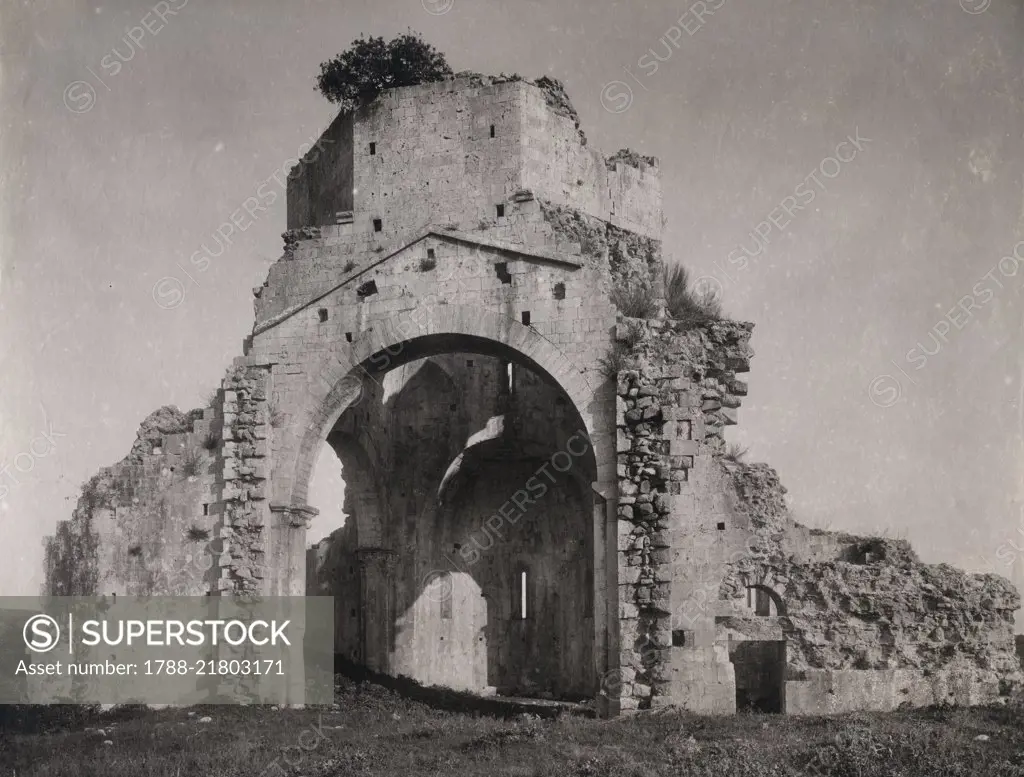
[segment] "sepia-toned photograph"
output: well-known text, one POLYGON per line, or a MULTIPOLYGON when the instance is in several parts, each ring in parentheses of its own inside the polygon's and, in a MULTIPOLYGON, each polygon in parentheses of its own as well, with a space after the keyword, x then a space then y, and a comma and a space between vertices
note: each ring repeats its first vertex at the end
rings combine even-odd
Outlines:
POLYGON ((0 1, 0 777, 463 777, 1024 777, 1024 0, 82 0, 0 1))

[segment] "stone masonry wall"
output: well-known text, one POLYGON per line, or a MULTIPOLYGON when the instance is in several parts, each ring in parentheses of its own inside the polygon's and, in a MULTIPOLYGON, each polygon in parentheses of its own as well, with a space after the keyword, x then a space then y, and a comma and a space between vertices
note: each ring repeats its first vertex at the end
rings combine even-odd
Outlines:
POLYGON ((725 456, 724 427, 736 423, 738 406, 748 387, 735 376, 749 368, 751 325, 722 321, 684 332, 676 322, 625 320, 618 326, 618 412, 620 667, 604 692, 618 696, 623 711, 674 704, 702 712, 733 712, 736 708, 735 648, 739 641, 758 640, 786 644, 784 705, 788 712, 830 712, 940 703, 972 704, 997 701, 1022 680, 1013 639, 1013 612, 1021 602, 1009 582, 995 575, 969 575, 946 565, 922 565, 907 543, 807 529, 790 519, 778 475, 766 465, 747 465, 725 456), (782 610, 760 618, 745 606, 749 585, 769 592, 782 610))
MULTIPOLYGON (((267 400, 268 368, 237 366, 230 369, 210 407, 185 414, 172 407, 161 408, 143 421, 130 454, 123 461, 102 470, 87 483, 71 520, 60 523, 46 547, 46 590, 55 595, 204 595, 210 592, 253 593, 261 590, 267 564, 273 566, 295 551, 288 543, 303 542, 295 528, 304 527, 310 515, 276 509, 267 501, 268 449, 275 418, 267 400), (271 536, 288 546, 282 549, 271 544, 271 536)), ((295 584, 290 593, 304 593, 302 586, 295 584)))
POLYGON ((655 297, 660 297, 660 285, 663 275, 662 240, 622 229, 611 223, 593 217, 580 210, 542 200, 540 205, 544 220, 551 226, 552 233, 573 246, 580 245, 579 253, 584 260, 596 265, 606 272, 613 288, 648 286, 655 288, 655 297))
POLYGON ((85 485, 71 520, 59 523, 54 537, 47 542, 45 590, 53 595, 200 595, 208 591, 220 545, 217 541, 220 520, 218 459, 220 415, 215 407, 185 414, 172 407, 164 407, 144 419, 129 455, 119 463, 103 469, 85 485))
POLYGON ((620 154, 608 158, 591 147, 582 144, 573 121, 549 108, 546 93, 535 88, 523 88, 521 102, 523 163, 521 185, 555 204, 572 208, 607 221, 615 227, 647 237, 660 238, 662 231, 661 190, 657 159, 648 157, 625 158, 620 154))
POLYGON ((746 639, 751 622, 733 619, 741 610, 746 585, 759 583, 772 589, 784 606, 785 614, 773 619, 786 645, 786 710, 790 712, 835 712, 853 709, 879 709, 949 703, 970 704, 998 702, 1023 680, 1015 653, 1012 616, 1021 601, 1010 582, 994 574, 968 574, 944 564, 922 564, 907 542, 806 529, 789 518, 777 474, 767 466, 722 462, 734 485, 739 509, 751 518, 746 554, 724 564, 716 620, 727 625, 732 639, 746 639))
POLYGON ((353 156, 353 116, 349 114, 339 114, 320 138, 316 147, 306 154, 298 167, 290 172, 287 183, 287 228, 292 229, 308 226, 335 223, 338 212, 352 212, 354 204, 353 156))
POLYGON ((237 366, 230 369, 223 383, 223 450, 221 478, 223 485, 221 493, 224 517, 220 532, 222 546, 218 561, 217 590, 243 594, 258 592, 265 577, 271 533, 268 529, 269 514, 265 484, 269 477, 268 463, 268 441, 275 421, 274 412, 268 401, 267 386, 270 370, 256 366, 237 366))
MULTIPOLYGON (((722 447, 722 426, 735 422, 735 407, 746 388, 734 375, 748 369, 751 325, 718 321, 701 330, 684 331, 675 321, 628 320, 619 325, 617 334, 626 361, 618 371, 616 424, 618 429, 620 666, 617 681, 610 690, 619 694, 621 710, 662 706, 679 700, 679 683, 673 652, 675 618, 687 581, 679 579, 676 559, 706 516, 697 513, 695 490, 702 487, 702 463, 722 447)), ((713 684, 705 681, 714 675, 713 661, 702 653, 697 656, 712 665, 690 684, 685 693, 697 700, 713 684)), ((707 634, 700 634, 692 647, 711 648, 707 634)))
POLYGON ((357 233, 369 232, 374 219, 380 219, 380 237, 386 240, 423 229, 428 223, 467 222, 499 218, 496 209, 520 191, 532 191, 538 197, 583 211, 628 231, 659 239, 662 231, 661 192, 656 160, 641 158, 632 164, 619 155, 609 159, 586 145, 573 115, 553 95, 550 85, 537 86, 524 80, 471 76, 387 91, 371 104, 336 120, 324 135, 327 147, 314 149, 289 177, 289 229, 336 224, 336 212, 352 211, 345 216, 357 233), (335 213, 325 206, 338 204, 335 213))

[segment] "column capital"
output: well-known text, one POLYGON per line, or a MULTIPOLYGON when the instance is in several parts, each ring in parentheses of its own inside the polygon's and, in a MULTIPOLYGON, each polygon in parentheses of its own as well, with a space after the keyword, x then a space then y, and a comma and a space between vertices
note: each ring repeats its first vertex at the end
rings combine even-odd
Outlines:
POLYGON ((271 503, 270 508, 271 512, 280 515, 282 519, 287 519, 289 526, 296 528, 309 528, 312 521, 319 513, 319 509, 306 505, 290 505, 275 503, 271 503))

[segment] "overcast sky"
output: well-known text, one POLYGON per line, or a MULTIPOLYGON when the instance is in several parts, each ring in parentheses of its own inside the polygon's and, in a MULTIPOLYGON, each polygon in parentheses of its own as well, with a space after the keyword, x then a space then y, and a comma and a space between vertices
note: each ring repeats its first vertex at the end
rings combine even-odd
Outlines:
POLYGON ((836 530, 886 532, 912 539, 924 559, 1006 574, 1013 547, 1024 548, 1021 359, 1024 268, 1008 258, 1024 235, 1024 5, 1018 0, 705 0, 711 17, 674 2, 451 0, 169 0, 165 3, 5 2, 2 7, 2 266, 0 270, 0 462, 1 594, 33 594, 41 583, 41 541, 69 512, 85 479, 128 453, 140 421, 159 405, 200 406, 218 383, 252 325, 252 292, 281 251, 285 217, 284 195, 202 274, 187 262, 223 221, 331 121, 333 109, 312 87, 320 65, 362 33, 389 37, 411 26, 444 52, 455 69, 552 76, 565 82, 591 142, 609 153, 626 145, 661 159, 668 253, 721 284, 727 313, 756 323, 749 394, 728 437, 780 470, 798 520, 836 530), (151 293, 161 278, 176 278, 185 291, 181 305, 162 310, 151 293))

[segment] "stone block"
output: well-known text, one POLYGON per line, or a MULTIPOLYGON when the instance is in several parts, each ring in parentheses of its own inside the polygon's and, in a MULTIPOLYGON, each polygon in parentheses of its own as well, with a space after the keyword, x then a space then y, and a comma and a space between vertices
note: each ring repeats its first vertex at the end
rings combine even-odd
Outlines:
POLYGON ((617 445, 616 449, 618 453, 621 453, 630 451, 632 446, 629 436, 620 428, 617 432, 617 445))
POLYGON ((698 453, 699 447, 697 441, 686 439, 681 439, 677 437, 670 440, 669 455, 674 456, 693 456, 698 453))

